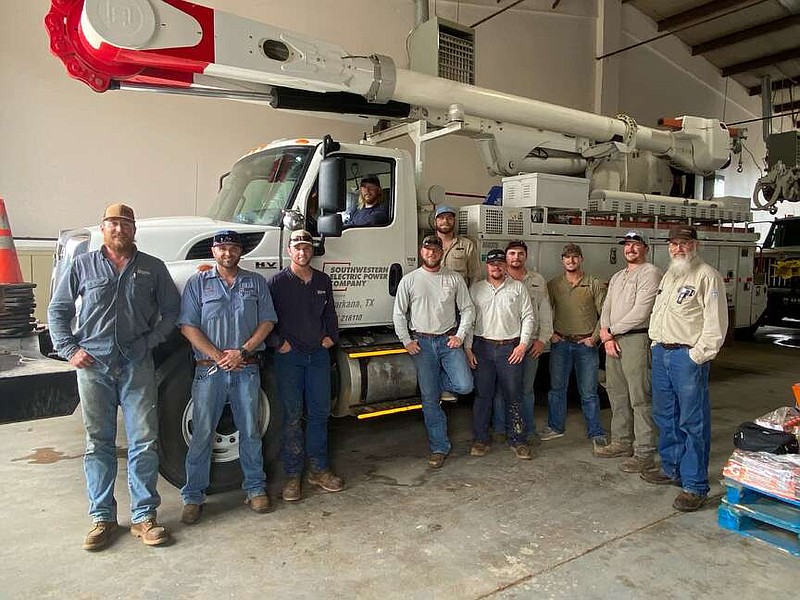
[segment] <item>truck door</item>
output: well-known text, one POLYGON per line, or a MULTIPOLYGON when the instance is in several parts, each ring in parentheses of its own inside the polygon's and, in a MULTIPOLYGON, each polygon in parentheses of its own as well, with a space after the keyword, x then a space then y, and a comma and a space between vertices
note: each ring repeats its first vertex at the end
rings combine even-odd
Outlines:
POLYGON ((345 164, 345 201, 341 211, 344 228, 341 237, 329 237, 325 239, 324 254, 315 260, 315 265, 331 277, 340 327, 347 328, 389 325, 392 321, 392 311, 397 284, 404 273, 416 266, 416 253, 407 248, 409 242, 416 248, 416 203, 398 202, 398 195, 401 188, 397 157, 370 156, 342 154, 338 156, 345 164))

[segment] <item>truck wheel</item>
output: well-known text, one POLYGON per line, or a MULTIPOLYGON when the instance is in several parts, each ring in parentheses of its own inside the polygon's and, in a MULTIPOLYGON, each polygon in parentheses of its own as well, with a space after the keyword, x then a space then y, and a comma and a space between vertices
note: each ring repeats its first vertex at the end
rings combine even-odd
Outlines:
MULTIPOLYGON (((192 410, 191 387, 193 375, 193 366, 189 352, 185 350, 180 358, 171 357, 172 369, 160 378, 159 395, 159 442, 160 472, 173 486, 180 488, 185 482, 185 459, 192 433, 192 410)), ((242 481, 238 447, 238 432, 234 424, 230 408, 226 406, 217 426, 212 451, 209 493, 221 492, 239 487, 242 481)), ((277 452, 277 436, 273 432, 279 428, 279 419, 273 418, 269 397, 262 388, 258 420, 265 437, 262 443, 265 453, 265 467, 269 474, 269 462, 273 462, 277 452)), ((265 377, 262 369, 262 386, 265 377)))

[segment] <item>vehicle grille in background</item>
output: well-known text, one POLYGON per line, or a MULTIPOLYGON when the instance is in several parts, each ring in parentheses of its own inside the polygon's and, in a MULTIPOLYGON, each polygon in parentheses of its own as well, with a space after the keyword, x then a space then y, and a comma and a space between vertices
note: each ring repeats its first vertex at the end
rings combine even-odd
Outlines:
MULTIPOLYGON (((196 242, 188 252, 185 258, 187 260, 196 260, 209 259, 213 258, 211 251, 213 236, 196 242)), ((264 236, 264 232, 252 232, 248 233, 241 233, 240 236, 243 247, 243 256, 254 250, 260 243, 264 236)))

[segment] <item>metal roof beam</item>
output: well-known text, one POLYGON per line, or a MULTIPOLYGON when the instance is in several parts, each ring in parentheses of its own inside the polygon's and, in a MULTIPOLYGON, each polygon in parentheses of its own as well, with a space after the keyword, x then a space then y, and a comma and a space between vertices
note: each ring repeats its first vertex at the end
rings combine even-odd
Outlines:
POLYGON ((703 4, 663 19, 657 21, 657 31, 671 30, 691 22, 703 19, 711 15, 740 5, 744 8, 754 5, 763 3, 766 0, 712 0, 703 4))
MULTIPOLYGON (((790 77, 772 82, 771 89, 773 91, 788 89, 800 85, 800 74, 794 77, 790 77)), ((756 86, 748 87, 747 90, 749 96, 761 95, 761 86, 756 86)))
POLYGON ((784 17, 726 35, 706 41, 691 47, 691 54, 696 55, 703 54, 715 50, 726 47, 800 24, 800 15, 795 15, 788 18, 784 17))
POLYGON ((775 113, 792 112, 800 108, 800 101, 795 101, 781 104, 772 106, 775 113))
POLYGON ((800 58, 800 46, 798 46, 781 52, 751 60, 727 66, 722 68, 722 76, 726 77, 761 68, 774 65, 781 62, 800 58))

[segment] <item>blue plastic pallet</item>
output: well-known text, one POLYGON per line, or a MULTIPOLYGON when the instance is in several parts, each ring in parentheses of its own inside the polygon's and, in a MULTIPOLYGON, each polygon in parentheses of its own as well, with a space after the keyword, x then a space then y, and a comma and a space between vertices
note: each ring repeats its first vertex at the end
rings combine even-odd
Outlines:
POLYGON ((718 510, 718 523, 722 528, 733 531, 741 535, 761 540, 781 550, 800 557, 800 502, 779 497, 726 479, 726 496, 722 500, 718 510))

